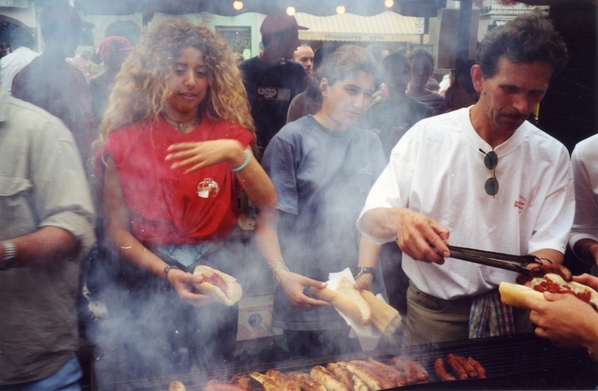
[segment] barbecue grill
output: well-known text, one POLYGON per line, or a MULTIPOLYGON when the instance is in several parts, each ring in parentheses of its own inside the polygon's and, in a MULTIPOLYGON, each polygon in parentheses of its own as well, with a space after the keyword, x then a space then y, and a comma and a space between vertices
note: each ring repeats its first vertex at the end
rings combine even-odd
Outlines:
POLYGON ((455 341, 426 345, 419 345, 406 348, 399 352, 381 350, 356 354, 332 357, 323 357, 272 363, 259 363, 255 365, 240 367, 224 372, 173 375, 167 378, 139 380, 114 384, 113 390, 129 390, 166 391, 170 382, 174 380, 182 381, 189 391, 200 391, 209 380, 214 378, 226 382, 234 373, 263 372, 273 367, 282 372, 303 371, 308 373, 314 365, 325 365, 330 362, 364 359, 371 356, 385 363, 394 356, 416 361, 425 367, 429 374, 429 383, 401 387, 400 389, 452 390, 479 389, 493 390, 506 389, 595 389, 598 384, 598 364, 590 359, 586 350, 557 348, 548 341, 537 337, 533 334, 518 334, 514 335, 455 341), (433 366, 435 359, 450 353, 474 358, 486 368, 487 378, 443 382, 436 376, 433 366))

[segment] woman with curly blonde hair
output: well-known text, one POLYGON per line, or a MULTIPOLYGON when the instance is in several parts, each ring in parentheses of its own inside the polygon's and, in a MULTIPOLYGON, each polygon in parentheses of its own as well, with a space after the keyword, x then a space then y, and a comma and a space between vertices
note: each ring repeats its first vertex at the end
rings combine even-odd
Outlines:
MULTIPOLYGON (((228 273, 235 269, 227 255, 231 233, 237 225, 239 214, 236 198, 243 189, 256 207, 264 211, 273 210, 277 199, 272 183, 252 154, 255 135, 240 73, 224 40, 206 28, 195 25, 183 17, 162 19, 152 26, 128 57, 119 73, 102 126, 101 147, 96 159, 96 169, 102 192, 106 246, 124 262, 117 262, 119 295, 111 303, 111 318, 122 327, 118 330, 129 357, 132 377, 150 377, 174 373, 179 368, 181 347, 187 353, 189 365, 197 365, 200 370, 218 369, 232 362, 236 339, 238 306, 228 307, 197 291, 195 287, 202 281, 202 277, 191 274, 197 265, 207 265, 228 273)), ((257 230, 267 230, 258 220, 257 230)))

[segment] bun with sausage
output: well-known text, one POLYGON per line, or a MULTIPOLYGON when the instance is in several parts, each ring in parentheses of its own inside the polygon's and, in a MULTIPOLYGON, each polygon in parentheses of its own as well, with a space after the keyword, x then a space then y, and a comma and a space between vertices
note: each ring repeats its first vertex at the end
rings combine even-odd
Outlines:
POLYGON ((200 265, 195 268, 193 275, 202 276, 202 281, 194 286, 199 290, 199 292, 210 296, 217 301, 226 305, 231 306, 238 302, 243 294, 241 285, 237 282, 235 278, 218 270, 205 265, 200 265))
POLYGON ((499 285, 499 290, 502 302, 513 307, 526 308, 524 301, 526 297, 530 296, 538 300, 545 300, 543 292, 547 291, 552 293, 571 294, 593 306, 596 309, 598 305, 598 292, 588 286, 573 281, 569 282, 565 281, 560 275, 549 273, 544 276, 532 279, 530 287, 522 285, 503 282, 499 285))

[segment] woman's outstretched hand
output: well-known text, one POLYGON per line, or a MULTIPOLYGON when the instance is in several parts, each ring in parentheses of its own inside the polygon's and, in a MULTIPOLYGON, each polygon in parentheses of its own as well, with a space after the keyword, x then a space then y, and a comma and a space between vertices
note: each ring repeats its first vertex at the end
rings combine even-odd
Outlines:
POLYGON ((243 147, 238 141, 231 139, 214 140, 199 142, 185 142, 170 145, 168 149, 169 154, 165 158, 166 161, 172 162, 171 168, 176 169, 182 167, 186 167, 185 173, 192 172, 207 167, 227 161, 236 167, 241 164, 244 158, 243 147), (233 164, 238 160, 240 160, 238 165, 233 164))

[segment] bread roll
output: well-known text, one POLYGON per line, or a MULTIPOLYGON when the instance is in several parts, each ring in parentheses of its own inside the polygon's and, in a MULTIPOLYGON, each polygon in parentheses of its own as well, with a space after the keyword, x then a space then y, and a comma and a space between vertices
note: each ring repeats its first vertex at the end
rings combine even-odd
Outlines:
POLYGON ((351 319, 362 324, 366 325, 370 323, 372 314, 370 307, 361 294, 353 287, 353 283, 349 279, 342 277, 335 291, 328 288, 317 289, 312 287, 312 291, 317 297, 330 303, 336 308, 351 319))
POLYGON ((538 300, 545 300, 544 295, 540 292, 536 291, 531 288, 527 286, 511 283, 501 282, 499 286, 499 290, 501 301, 505 304, 515 307, 520 308, 526 308, 524 302, 526 297, 530 296, 538 300))
POLYGON ((374 295, 371 291, 366 290, 362 290, 361 293, 362 296, 369 306, 371 310, 371 316, 372 322, 376 327, 380 331, 385 335, 390 335, 400 327, 402 319, 398 311, 388 304, 374 295))

